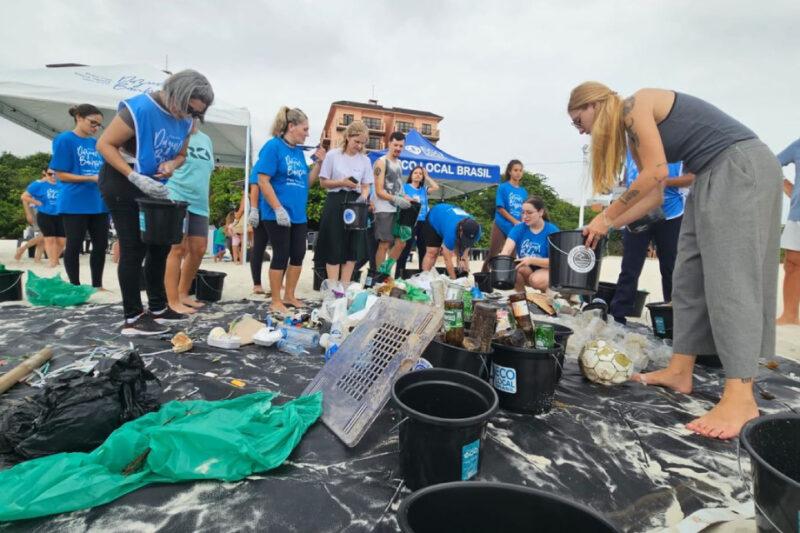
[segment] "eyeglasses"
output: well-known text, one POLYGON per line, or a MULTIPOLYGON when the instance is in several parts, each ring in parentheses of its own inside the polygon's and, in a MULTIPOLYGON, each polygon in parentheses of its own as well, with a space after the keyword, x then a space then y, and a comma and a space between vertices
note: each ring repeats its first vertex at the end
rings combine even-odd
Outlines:
POLYGON ((94 128, 101 127, 102 127, 102 123, 98 121, 91 119, 87 119, 89 122, 91 127, 96 127, 94 128))
POLYGON ((53 172, 46 172, 46 176, 51 177, 55 177, 55 173, 53 172))
POLYGON ((573 119, 571 122, 572 125, 577 128, 581 128, 582 126, 582 118, 580 114, 580 112, 577 117, 578 118, 573 119))

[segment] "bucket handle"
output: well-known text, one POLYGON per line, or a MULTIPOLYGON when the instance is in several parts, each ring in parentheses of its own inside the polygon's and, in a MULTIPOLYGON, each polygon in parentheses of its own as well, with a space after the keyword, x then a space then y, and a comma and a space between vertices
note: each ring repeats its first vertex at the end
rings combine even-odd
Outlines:
POLYGON ((198 276, 197 280, 198 279, 203 282, 204 285, 211 291, 222 294, 223 290, 224 289, 217 289, 208 284, 205 280, 203 276, 198 276))
MULTIPOLYGON (((548 234, 547 238, 548 244, 556 250, 562 254, 567 256, 570 254, 561 249, 553 243, 549 235, 548 234)), ((585 240, 583 246, 585 247, 585 240)), ((595 252, 598 253, 600 252, 595 252)))
POLYGON ((396 430, 405 422, 409 420, 409 417, 403 417, 403 419, 394 426, 391 429, 390 427, 389 433, 393 433, 396 430))
POLYGON ((12 285, 1 291, 0 290, 0 294, 2 294, 9 291, 14 288, 20 283, 21 283, 22 278, 22 274, 20 271, 20 274, 17 278, 17 279, 12 285))
POLYGON ((759 506, 751 487, 744 475, 741 462, 741 443, 740 439, 737 439, 737 461, 738 469, 741 481, 753 501, 755 507, 766 520, 767 520, 774 530, 780 533, 784 533, 781 529, 776 526, 769 517, 767 513, 759 506))

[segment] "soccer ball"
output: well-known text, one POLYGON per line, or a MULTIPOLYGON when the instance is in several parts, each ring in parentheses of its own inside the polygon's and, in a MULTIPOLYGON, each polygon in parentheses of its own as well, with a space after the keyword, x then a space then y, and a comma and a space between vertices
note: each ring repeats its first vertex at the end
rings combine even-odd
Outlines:
POLYGON ((593 340, 586 344, 579 356, 580 368, 585 377, 593 382, 608 386, 622 383, 630 379, 634 369, 633 364, 630 358, 606 341, 600 340, 593 340))

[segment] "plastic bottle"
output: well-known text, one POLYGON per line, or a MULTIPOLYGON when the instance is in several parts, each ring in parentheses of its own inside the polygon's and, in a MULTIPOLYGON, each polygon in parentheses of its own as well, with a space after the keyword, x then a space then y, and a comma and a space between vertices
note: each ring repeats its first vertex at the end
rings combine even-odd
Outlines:
POLYGON ((320 335, 317 331, 305 328, 289 327, 283 327, 281 331, 283 338, 291 343, 295 344, 307 349, 316 348, 319 344, 319 339, 320 335))
POLYGON ((286 339, 282 339, 275 344, 279 351, 289 354, 293 355, 300 356, 310 355, 308 351, 301 346, 294 344, 286 339))
POLYGON ((338 350, 343 338, 341 323, 337 322, 332 325, 330 332, 328 344, 324 356, 325 361, 329 361, 338 350))

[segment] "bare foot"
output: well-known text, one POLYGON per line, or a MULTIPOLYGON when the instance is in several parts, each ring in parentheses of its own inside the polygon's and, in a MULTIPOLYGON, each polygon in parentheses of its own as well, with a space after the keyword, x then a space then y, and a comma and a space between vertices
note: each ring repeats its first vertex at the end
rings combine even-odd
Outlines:
POLYGON ((188 314, 192 314, 196 313, 196 309, 192 307, 185 305, 182 303, 172 304, 174 303, 169 303, 170 308, 178 313, 188 314))
POLYGON ((23 246, 19 248, 18 248, 14 256, 15 261, 20 261, 23 254, 26 250, 27 249, 23 246))
POLYGON ((631 380, 647 385, 663 386, 681 393, 688 394, 692 393, 692 371, 687 372, 669 367, 644 374, 637 373, 632 376, 631 380))
POLYGON ((776 321, 776 325, 800 325, 800 318, 796 317, 791 317, 784 314, 779 317, 776 321))
POLYGON ((204 307, 205 303, 199 301, 188 295, 180 298, 180 303, 187 306, 197 309, 204 307))
POLYGON ((270 306, 270 312, 274 313, 285 314, 289 314, 289 309, 282 303, 277 302, 273 302, 270 306))
POLYGON ((284 303, 289 304, 297 308, 302 308, 306 307, 306 304, 295 297, 291 297, 291 298, 284 297, 284 300, 283 298, 284 303))
POLYGON ((734 398, 724 395, 719 403, 703 416, 694 420, 685 426, 686 428, 696 433, 707 437, 725 440, 737 437, 744 424, 750 420, 760 415, 754 399, 734 398))
POLYGON ((56 268, 60 265, 59 264, 58 262, 52 263, 54 262, 49 262, 47 266, 49 268, 56 268))

